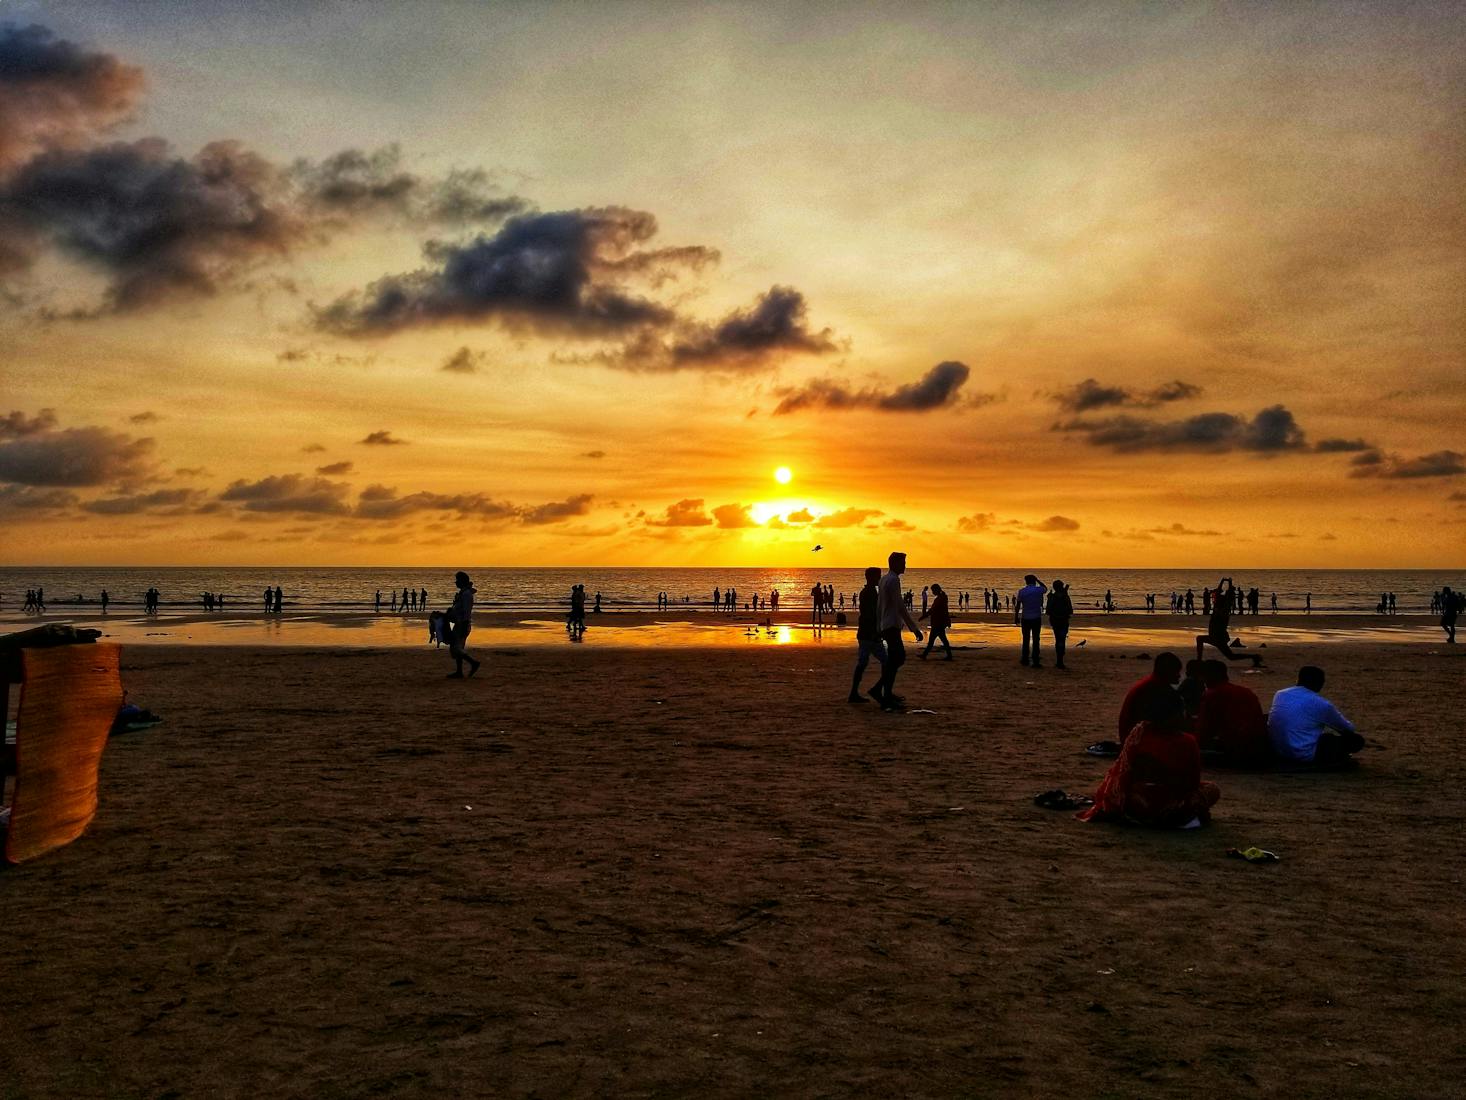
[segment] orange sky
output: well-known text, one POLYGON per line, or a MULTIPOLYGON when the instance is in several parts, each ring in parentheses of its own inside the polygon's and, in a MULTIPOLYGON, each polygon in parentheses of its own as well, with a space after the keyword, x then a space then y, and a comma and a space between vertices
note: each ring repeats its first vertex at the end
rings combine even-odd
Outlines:
POLYGON ((925 565, 1459 566, 1466 532, 1466 282, 1466 35, 1449 5, 990 5, 417 5, 25 4, 0 8, 0 418, 0 562, 8 564, 782 564, 822 543, 830 564, 860 566, 899 546, 925 565))

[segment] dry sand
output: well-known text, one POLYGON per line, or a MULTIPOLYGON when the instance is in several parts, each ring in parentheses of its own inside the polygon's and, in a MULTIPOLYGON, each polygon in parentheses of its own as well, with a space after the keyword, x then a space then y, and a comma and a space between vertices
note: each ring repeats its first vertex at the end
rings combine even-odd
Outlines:
POLYGON ((133 646, 123 656, 133 699, 167 716, 164 726, 114 739, 103 762, 101 813, 86 836, 65 850, 0 874, 0 1096, 1089 1096, 1460 1097, 1466 1077, 1466 964, 1462 904, 1464 654, 1433 643, 1270 647, 1271 669, 1244 680, 1266 700, 1308 659, 1327 665, 1330 694, 1377 743, 1356 773, 1309 775, 1212 774, 1224 793, 1211 828, 1173 835, 1083 823, 1030 802, 1045 787, 1090 791, 1106 766, 1081 748, 1110 735, 1122 690, 1148 668, 1131 645, 1091 642, 1066 673, 1018 668, 1012 647, 961 651, 953 664, 911 662, 900 685, 920 714, 888 715, 844 703, 851 653, 841 645, 675 650, 526 646, 488 651, 478 680, 446 682, 447 657, 430 650, 133 646), (1259 867, 1223 857, 1224 848, 1254 844, 1278 851, 1281 863, 1259 867))

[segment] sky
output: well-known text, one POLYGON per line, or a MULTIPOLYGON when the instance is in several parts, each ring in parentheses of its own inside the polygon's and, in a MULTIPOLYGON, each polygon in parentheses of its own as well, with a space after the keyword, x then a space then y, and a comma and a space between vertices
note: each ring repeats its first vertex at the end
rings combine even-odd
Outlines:
POLYGON ((914 565, 1459 567, 1466 536, 1466 23, 1453 3, 1348 4, 177 3, 0 2, 0 564, 804 565, 817 544, 831 566, 860 567, 904 549, 914 565))

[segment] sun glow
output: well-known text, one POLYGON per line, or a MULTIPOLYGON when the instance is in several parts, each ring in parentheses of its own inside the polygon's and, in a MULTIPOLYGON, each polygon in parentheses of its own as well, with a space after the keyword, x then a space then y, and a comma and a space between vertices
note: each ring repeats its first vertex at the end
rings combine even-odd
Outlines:
POLYGON ((774 478, 780 485, 787 485, 792 481, 793 473, 791 469, 786 466, 780 466, 774 472, 774 478))

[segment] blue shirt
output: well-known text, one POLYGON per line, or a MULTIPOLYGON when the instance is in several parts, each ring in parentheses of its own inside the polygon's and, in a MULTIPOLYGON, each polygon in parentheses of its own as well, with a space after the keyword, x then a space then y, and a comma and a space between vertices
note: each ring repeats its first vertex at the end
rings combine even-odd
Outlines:
POLYGON ((1044 583, 1040 582, 1034 585, 1028 585, 1018 591, 1016 601, 1021 617, 1025 619, 1039 619, 1043 616, 1044 604, 1044 595, 1047 589, 1044 583))
POLYGON ((1268 717, 1268 729, 1275 753, 1282 758, 1301 761, 1314 761, 1318 741, 1326 728, 1352 733, 1356 729, 1326 698, 1309 688, 1298 685, 1280 690, 1275 694, 1268 717))

